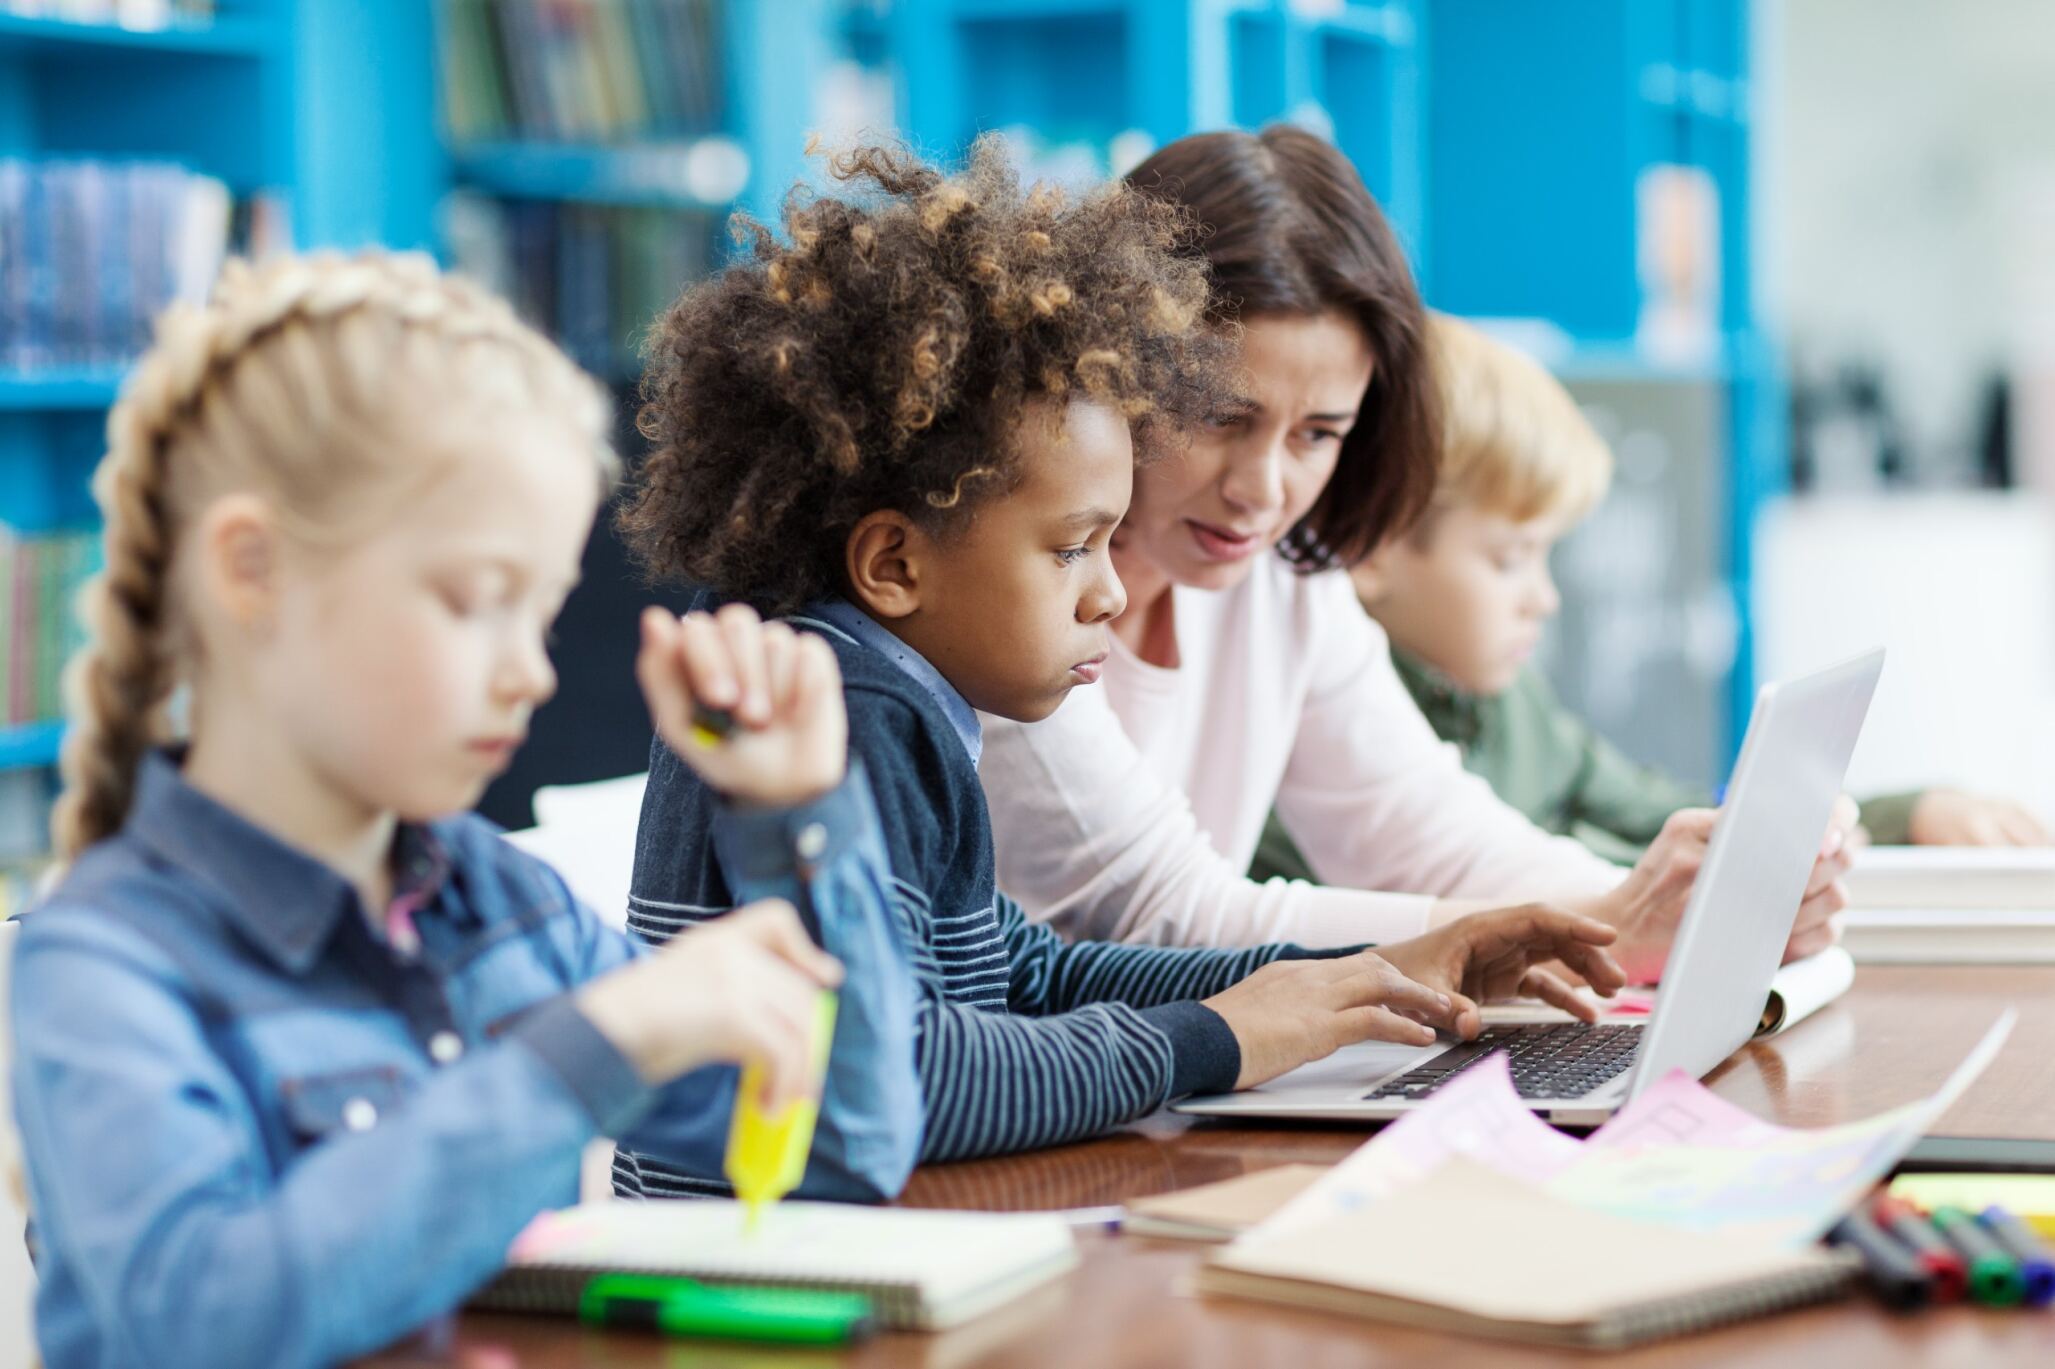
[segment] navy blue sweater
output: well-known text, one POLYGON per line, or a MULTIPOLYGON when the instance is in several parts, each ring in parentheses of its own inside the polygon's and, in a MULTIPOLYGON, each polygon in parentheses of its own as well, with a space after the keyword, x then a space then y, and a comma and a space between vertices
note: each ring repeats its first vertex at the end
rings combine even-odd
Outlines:
MULTIPOLYGON (((832 624, 804 616, 795 624, 822 633, 837 652, 844 681, 853 758, 862 762, 873 788, 896 905, 922 991, 915 1052, 927 1112, 921 1159, 933 1161, 1003 1153, 1084 1138, 1148 1113, 1182 1093, 1232 1089, 1240 1068, 1239 1047, 1223 1019, 1198 1003, 1275 959, 1309 954, 1284 945, 1223 950, 1064 942, 995 889, 993 845, 987 807, 973 760, 934 693, 885 654, 832 624)), ((639 827, 629 910, 630 929, 658 942, 733 905, 709 835, 718 798, 659 741, 655 747, 639 827)), ((615 1164, 616 1190, 633 1197, 711 1192, 711 1186, 624 1151, 615 1164)))

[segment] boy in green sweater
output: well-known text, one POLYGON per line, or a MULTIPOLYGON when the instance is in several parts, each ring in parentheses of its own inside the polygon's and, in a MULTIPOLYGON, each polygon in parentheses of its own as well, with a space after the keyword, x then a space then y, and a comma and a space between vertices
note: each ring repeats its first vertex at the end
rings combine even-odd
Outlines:
MULTIPOLYGON (((1389 542, 1351 572, 1364 607, 1386 628, 1400 676, 1438 735, 1460 747, 1466 767, 1488 781, 1500 797, 1548 830, 1574 837, 1603 856, 1630 864, 1679 808, 1710 806, 1705 792, 1631 761, 1561 703, 1529 660, 1560 600, 1546 563, 1552 545, 1598 503, 1611 479, 1612 456, 1566 390, 1533 361, 1455 319, 1435 315, 1429 329, 1443 400, 1444 437, 1436 492, 1429 511, 1412 531, 1389 542)), ((2040 845, 2051 835, 2031 813, 2011 802, 1936 788, 1872 799, 1862 805, 1862 823, 1880 844, 2040 845)), ((1315 877, 1273 814, 1252 865, 1252 876, 1315 877)))

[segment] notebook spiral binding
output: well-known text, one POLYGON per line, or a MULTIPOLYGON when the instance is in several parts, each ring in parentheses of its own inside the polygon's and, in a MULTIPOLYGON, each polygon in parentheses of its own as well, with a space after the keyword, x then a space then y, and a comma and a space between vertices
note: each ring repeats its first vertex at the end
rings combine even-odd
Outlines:
POLYGON ((1689 1296, 1627 1307, 1604 1319, 1592 1342, 1600 1348, 1614 1349, 1758 1318, 1775 1312, 1828 1300, 1842 1292, 1859 1276, 1859 1267, 1850 1262, 1796 1272, 1775 1278, 1754 1280, 1689 1296))

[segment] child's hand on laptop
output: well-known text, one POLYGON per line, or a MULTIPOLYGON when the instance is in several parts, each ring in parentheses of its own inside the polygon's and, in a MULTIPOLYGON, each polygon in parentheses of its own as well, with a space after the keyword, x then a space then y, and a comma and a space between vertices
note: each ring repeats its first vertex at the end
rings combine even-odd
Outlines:
POLYGON ((1375 952, 1365 951, 1333 958, 1273 961, 1202 1004, 1225 1020, 1240 1046, 1241 1066, 1235 1088, 1247 1089, 1358 1041, 1379 1040, 1412 1045, 1432 1045, 1437 1027, 1452 1029, 1456 1004, 1448 995, 1412 981, 1375 952))
POLYGON ((1430 932, 1380 949, 1391 964, 1416 982, 1449 996, 1454 1011, 1446 1028, 1464 1040, 1475 1038, 1482 1025, 1479 1003, 1519 996, 1538 998, 1586 1021, 1596 1021, 1598 1011, 1562 977, 1543 966, 1558 962, 1600 994, 1609 997, 1627 982, 1620 965, 1603 949, 1616 941, 1618 930, 1594 918, 1538 904, 1468 914, 1430 932))
POLYGON ((695 612, 679 618, 653 606, 644 613, 637 673, 657 730, 671 749, 712 787, 730 798, 762 805, 791 806, 819 797, 840 784, 847 767, 847 724, 839 671, 832 649, 818 636, 798 633, 782 622, 765 623, 747 606, 732 603, 713 615, 695 612))

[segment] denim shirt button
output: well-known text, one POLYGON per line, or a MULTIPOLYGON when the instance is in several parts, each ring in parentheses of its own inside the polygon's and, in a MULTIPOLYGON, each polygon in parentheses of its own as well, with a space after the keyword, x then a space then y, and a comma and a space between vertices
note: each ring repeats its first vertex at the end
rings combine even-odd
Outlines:
POLYGON ((818 822, 812 822, 803 827, 796 836, 795 847, 796 853, 802 860, 810 862, 819 860, 826 850, 828 843, 828 834, 825 826, 818 822))
POLYGON ((452 1031, 444 1030, 435 1033, 428 1042, 428 1051, 432 1059, 438 1063, 446 1065, 456 1061, 463 1055, 465 1048, 462 1038, 452 1031))
POLYGON ((369 1100, 361 1096, 350 1100, 342 1107, 341 1118, 346 1128, 354 1132, 368 1131, 376 1124, 378 1117, 377 1107, 369 1100))

